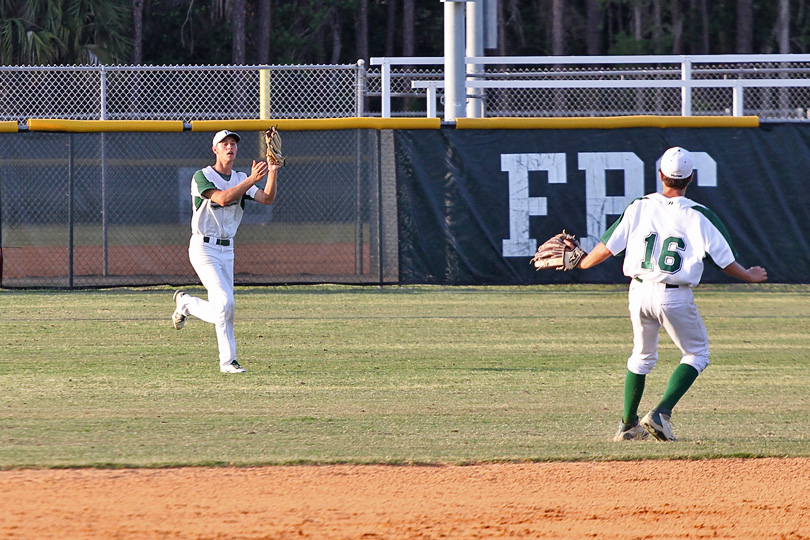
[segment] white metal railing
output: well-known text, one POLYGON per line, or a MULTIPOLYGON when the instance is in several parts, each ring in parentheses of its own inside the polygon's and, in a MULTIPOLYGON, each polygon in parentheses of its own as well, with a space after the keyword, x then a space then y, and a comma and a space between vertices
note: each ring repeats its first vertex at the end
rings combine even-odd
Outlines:
MULTIPOLYGON (((464 82, 466 90, 495 89, 553 90, 558 89, 596 90, 621 89, 669 89, 680 90, 680 116, 693 116, 693 89, 730 89, 732 103, 719 109, 734 116, 745 115, 745 89, 772 89, 784 92, 788 89, 803 89, 810 92, 810 54, 772 55, 619 56, 466 57, 467 66, 500 66, 501 71, 477 71, 464 82), (502 70, 504 66, 530 66, 537 69, 530 71, 502 70), (608 70, 592 66, 608 66, 622 69, 608 70)), ((394 66, 442 66, 444 57, 373 57, 370 64, 381 66, 381 116, 391 117, 391 84, 394 66)), ((444 79, 435 77, 421 77, 416 74, 409 77, 411 88, 424 92, 427 100, 427 117, 437 117, 438 90, 444 88, 444 79)), ((792 99, 797 106, 785 105, 785 109, 804 120, 810 112, 805 110, 808 95, 792 99)), ((780 99, 783 104, 789 103, 791 99, 783 95, 780 99)), ((467 94, 469 99, 479 99, 479 94, 467 94)))

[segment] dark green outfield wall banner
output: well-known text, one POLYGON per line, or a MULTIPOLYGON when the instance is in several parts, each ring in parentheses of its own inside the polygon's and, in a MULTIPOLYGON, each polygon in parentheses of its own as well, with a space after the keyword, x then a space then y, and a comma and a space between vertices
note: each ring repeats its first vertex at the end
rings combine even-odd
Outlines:
MULTIPOLYGON (((400 232, 400 279, 402 283, 467 284, 625 283, 619 256, 587 271, 534 271, 529 262, 540 242, 564 229, 579 236, 588 251, 633 199, 657 190, 656 163, 668 146, 682 146, 694 154, 697 176, 685 195, 716 212, 729 230, 742 266, 764 265, 772 282, 810 282, 810 126, 795 124, 768 124, 758 128, 644 128, 560 130, 467 130, 453 129, 396 131, 400 232)), ((734 282, 709 262, 703 282, 734 282)))

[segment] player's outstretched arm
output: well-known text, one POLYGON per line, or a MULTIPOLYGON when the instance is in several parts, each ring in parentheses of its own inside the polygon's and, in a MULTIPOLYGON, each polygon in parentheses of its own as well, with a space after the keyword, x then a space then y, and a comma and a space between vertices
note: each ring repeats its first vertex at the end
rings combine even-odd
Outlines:
POLYGON ((254 199, 257 202, 267 205, 273 204, 277 191, 277 176, 280 165, 267 162, 268 165, 267 180, 264 188, 256 192, 254 199))
POLYGON ((747 269, 735 261, 721 270, 726 274, 742 281, 753 283, 763 282, 767 280, 767 271, 763 268, 759 266, 754 266, 747 269))
POLYGON ((595 266, 605 261, 613 255, 601 241, 600 243, 596 245, 592 251, 580 261, 578 268, 583 269, 587 269, 595 266))

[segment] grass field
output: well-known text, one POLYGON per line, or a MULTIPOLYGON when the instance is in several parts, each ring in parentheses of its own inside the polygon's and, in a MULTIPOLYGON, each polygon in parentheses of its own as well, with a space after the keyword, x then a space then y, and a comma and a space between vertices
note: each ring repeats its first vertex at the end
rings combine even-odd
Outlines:
MULTIPOLYGON (((240 361, 250 372, 237 376, 219 374, 213 327, 191 317, 180 333, 171 328, 172 290, 165 288, 72 292, 0 290, 0 333, 2 346, 0 384, 0 468, 47 467, 136 467, 313 463, 464 463, 485 461, 654 459, 735 456, 810 456, 810 285, 700 286, 695 293, 711 339, 712 364, 678 406, 672 419, 680 443, 612 443, 621 411, 623 378, 631 341, 624 286, 463 288, 413 287, 368 288, 333 286, 237 289, 237 338, 240 361)), ((660 365, 649 377, 641 409, 655 405, 680 355, 663 333, 660 365)))

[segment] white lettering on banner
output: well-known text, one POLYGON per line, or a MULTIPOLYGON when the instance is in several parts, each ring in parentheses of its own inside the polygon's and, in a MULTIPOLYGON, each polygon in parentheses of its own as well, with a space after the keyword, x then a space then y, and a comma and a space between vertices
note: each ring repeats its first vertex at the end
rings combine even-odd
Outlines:
POLYGON ((585 171, 586 195, 586 223, 587 237, 583 235, 580 239, 580 244, 586 251, 590 251, 598 242, 601 235, 607 228, 607 215, 620 215, 623 211, 633 200, 644 195, 643 163, 637 155, 631 152, 594 152, 594 153, 578 153, 578 163, 579 169, 585 171), (606 170, 622 170, 624 174, 624 196, 607 196, 606 170))
MULTIPOLYGON (((645 195, 643 163, 634 152, 578 152, 578 168, 585 172, 586 220, 586 234, 580 237, 581 246, 587 251, 593 249, 608 226, 607 215, 619 216, 634 199, 645 195), (622 170, 624 177, 624 196, 607 196, 607 170, 622 170)), ((546 197, 529 197, 529 171, 548 171, 548 183, 567 183, 566 157, 564 153, 529 153, 525 154, 501 154, 501 170, 508 173, 509 191, 509 224, 510 238, 503 240, 503 257, 532 257, 537 249, 537 240, 529 236, 529 217, 547 215, 548 202, 546 197)), ((715 160, 706 152, 691 152, 697 174, 697 185, 703 187, 717 187, 717 165, 715 160)), ((659 192, 662 188, 659 176, 656 172, 656 188, 659 192)), ((657 172, 659 167, 660 159, 656 164, 657 172)), ((566 224, 560 224, 561 230, 566 224)))
POLYGON ((510 237, 502 242, 503 257, 518 257, 534 255, 537 247, 537 240, 529 237, 529 216, 547 216, 547 197, 529 197, 529 171, 548 171, 548 183, 566 183, 567 179, 565 154, 559 153, 501 154, 501 170, 508 173, 509 191, 509 225, 510 237))

